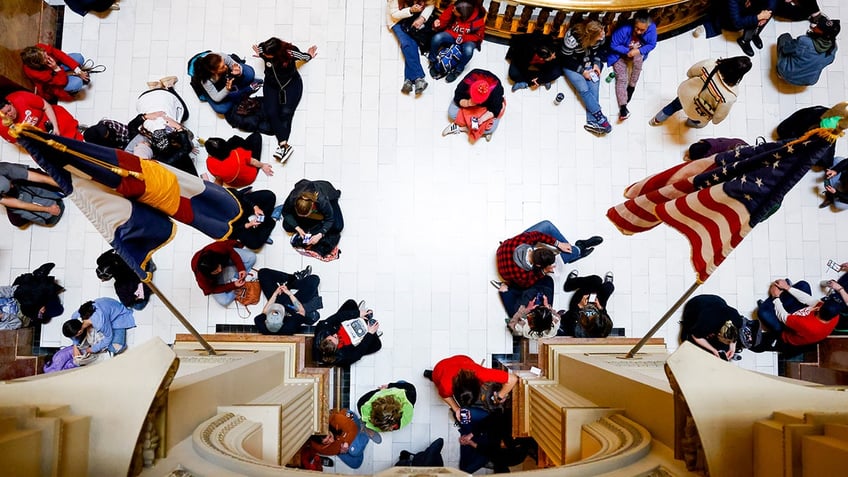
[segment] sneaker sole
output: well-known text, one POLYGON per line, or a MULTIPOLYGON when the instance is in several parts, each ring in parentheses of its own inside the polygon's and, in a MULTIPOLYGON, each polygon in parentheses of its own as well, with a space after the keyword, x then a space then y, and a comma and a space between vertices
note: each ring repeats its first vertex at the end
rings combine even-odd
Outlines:
POLYGON ((284 164, 286 163, 288 159, 292 156, 293 152, 293 147, 290 147, 284 154, 280 162, 284 164))
POLYGON ((603 136, 607 135, 607 134, 612 131, 607 131, 603 129, 595 128, 593 127, 588 125, 584 125, 584 130, 585 130, 589 132, 598 136, 603 136))

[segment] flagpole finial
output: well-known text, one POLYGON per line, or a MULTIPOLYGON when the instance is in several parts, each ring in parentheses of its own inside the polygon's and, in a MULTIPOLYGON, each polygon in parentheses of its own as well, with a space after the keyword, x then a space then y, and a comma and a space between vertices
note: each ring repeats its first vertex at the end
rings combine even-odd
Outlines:
POLYGON ((844 101, 836 104, 827 111, 821 116, 822 120, 829 118, 839 118, 834 127, 836 129, 840 131, 848 129, 848 101, 844 101))
POLYGON ((8 128, 10 128, 13 124, 13 122, 11 118, 10 118, 5 114, 0 111, 0 122, 2 122, 2 125, 8 128))

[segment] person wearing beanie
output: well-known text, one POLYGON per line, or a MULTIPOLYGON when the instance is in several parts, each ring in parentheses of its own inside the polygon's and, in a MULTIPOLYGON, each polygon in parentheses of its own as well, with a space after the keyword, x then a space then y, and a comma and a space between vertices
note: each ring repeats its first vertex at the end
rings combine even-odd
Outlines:
POLYGON ((798 86, 809 86, 817 83, 823 70, 835 60, 837 49, 836 38, 840 31, 840 21, 828 19, 823 15, 819 15, 811 25, 806 34, 794 38, 788 33, 781 34, 777 40, 777 73, 780 78, 790 84, 798 86))
POLYGON ((498 77, 490 71, 479 69, 474 69, 465 76, 457 86, 453 99, 448 109, 448 114, 452 122, 442 132, 443 136, 467 132, 472 142, 485 135, 487 141, 491 141, 491 136, 497 128, 501 117, 505 111, 504 89, 498 77))

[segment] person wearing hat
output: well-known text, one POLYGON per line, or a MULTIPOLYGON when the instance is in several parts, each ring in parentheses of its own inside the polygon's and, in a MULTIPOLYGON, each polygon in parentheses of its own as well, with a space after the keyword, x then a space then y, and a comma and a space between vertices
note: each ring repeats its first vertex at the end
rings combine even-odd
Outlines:
POLYGON ((498 77, 488 70, 474 69, 465 76, 457 86, 453 99, 448 109, 448 114, 452 122, 442 132, 443 136, 467 132, 473 142, 485 135, 487 141, 491 141, 491 136, 498 127, 499 121, 505 111, 504 89, 498 77))
POLYGON ((836 38, 840 31, 840 21, 828 19, 823 15, 819 15, 811 25, 807 33, 793 39, 789 33, 782 33, 777 40, 777 73, 779 77, 788 83, 798 86, 807 86, 816 84, 824 68, 834 62, 837 49, 836 38))
POLYGON ((680 342, 689 341, 718 357, 724 360, 731 360, 735 354, 737 342, 739 338, 739 331, 743 324, 742 318, 736 309, 728 305, 721 297, 714 295, 699 295, 689 300, 683 307, 680 335, 680 342))
POLYGON ((262 291, 268 300, 261 313, 254 318, 254 323, 257 329, 261 334, 272 335, 292 335, 299 331, 301 326, 315 323, 319 317, 318 309, 323 307, 321 298, 318 294, 319 277, 311 274, 311 266, 307 266, 304 270, 291 274, 267 268, 263 268, 258 271, 258 278, 262 291))

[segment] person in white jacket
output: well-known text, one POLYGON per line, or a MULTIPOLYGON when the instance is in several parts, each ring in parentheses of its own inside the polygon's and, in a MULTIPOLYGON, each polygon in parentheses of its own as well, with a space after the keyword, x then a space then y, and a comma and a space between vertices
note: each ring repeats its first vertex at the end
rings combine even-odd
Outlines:
POLYGON ((428 86, 420 59, 419 47, 416 41, 407 33, 410 29, 421 30, 434 10, 434 0, 387 0, 387 26, 395 35, 399 42, 404 59, 404 81, 401 92, 407 95, 414 90, 416 96, 421 94, 428 86))

